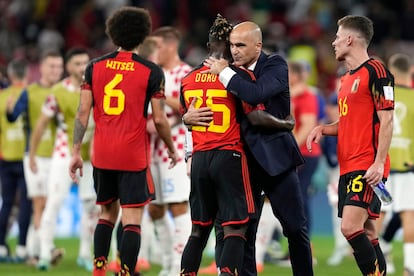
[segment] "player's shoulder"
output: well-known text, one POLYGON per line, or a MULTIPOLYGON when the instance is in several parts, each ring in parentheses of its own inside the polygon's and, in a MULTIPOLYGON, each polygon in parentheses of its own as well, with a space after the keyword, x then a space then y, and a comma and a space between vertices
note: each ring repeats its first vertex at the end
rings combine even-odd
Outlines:
POLYGON ((364 66, 370 73, 372 75, 379 79, 388 78, 393 75, 391 75, 391 74, 384 64, 380 61, 376 59, 372 58, 371 58, 363 64, 363 68, 364 66))
POLYGON ((183 77, 182 80, 183 81, 187 79, 196 72, 200 71, 203 67, 203 64, 201 64, 194 67, 190 67, 188 64, 190 71, 189 69, 183 77))

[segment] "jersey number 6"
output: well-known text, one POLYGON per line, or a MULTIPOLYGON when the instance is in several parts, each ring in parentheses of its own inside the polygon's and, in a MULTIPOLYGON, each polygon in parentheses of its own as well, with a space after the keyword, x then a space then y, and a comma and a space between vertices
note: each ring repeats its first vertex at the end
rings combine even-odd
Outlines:
POLYGON ((125 107, 125 95, 121 89, 115 89, 115 88, 123 79, 123 75, 121 74, 116 74, 114 78, 104 87, 104 94, 105 92, 103 103, 103 109, 106 114, 111 115, 118 115, 122 113, 125 107), (115 100, 116 101, 116 105, 112 105, 112 104, 115 100))

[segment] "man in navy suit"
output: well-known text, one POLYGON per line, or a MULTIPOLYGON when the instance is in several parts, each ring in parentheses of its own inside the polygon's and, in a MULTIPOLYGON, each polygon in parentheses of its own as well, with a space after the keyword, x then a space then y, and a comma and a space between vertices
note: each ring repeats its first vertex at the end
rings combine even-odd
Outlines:
MULTIPOLYGON (((254 126, 245 119, 242 123, 242 130, 251 155, 249 159, 249 167, 258 197, 262 189, 271 202, 274 215, 280 220, 283 227, 284 234, 288 239, 293 275, 313 275, 312 260, 309 238, 307 232, 306 219, 296 168, 304 162, 294 137, 291 132, 270 130, 254 126)), ((230 68, 227 60, 211 57, 203 63, 210 68, 207 72, 219 75, 219 79, 230 92, 249 104, 256 105, 260 103, 264 104, 266 111, 278 118, 284 118, 290 114, 290 99, 288 81, 288 69, 286 61, 279 55, 267 55, 262 52, 262 34, 260 29, 254 22, 244 22, 235 26, 230 35, 230 46, 234 64, 253 71, 257 81, 247 81, 230 68)), ((196 125, 207 121, 201 113, 195 116, 186 116, 195 119, 185 123, 196 125)), ((249 232, 251 240, 255 240, 257 224, 252 224, 249 232)), ((250 256, 250 261, 254 262, 254 256, 250 256)), ((254 247, 254 241, 247 246, 254 247)))

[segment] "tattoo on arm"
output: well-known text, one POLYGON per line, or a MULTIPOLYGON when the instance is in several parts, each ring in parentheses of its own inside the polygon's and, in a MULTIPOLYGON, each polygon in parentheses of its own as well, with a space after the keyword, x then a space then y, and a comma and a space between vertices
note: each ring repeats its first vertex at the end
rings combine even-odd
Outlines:
POLYGON ((75 122, 74 137, 73 143, 76 144, 81 144, 83 138, 86 131, 86 126, 83 125, 79 118, 76 118, 75 122))

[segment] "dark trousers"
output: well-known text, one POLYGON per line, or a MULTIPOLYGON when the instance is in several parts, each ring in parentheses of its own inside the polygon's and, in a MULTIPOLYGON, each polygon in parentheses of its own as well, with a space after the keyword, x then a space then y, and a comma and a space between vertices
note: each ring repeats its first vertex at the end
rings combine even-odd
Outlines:
POLYGON ((319 158, 318 156, 312 157, 308 156, 304 156, 305 160, 305 164, 301 165, 298 169, 298 174, 304 206, 305 214, 307 218, 307 222, 308 234, 310 234, 312 225, 311 220, 310 203, 309 201, 310 189, 312 182, 312 178, 318 166, 319 158))
POLYGON ((0 174, 1 184, 2 206, 0 212, 0 245, 6 245, 6 237, 8 228, 9 218, 17 196, 19 202, 18 204, 19 208, 18 222, 19 230, 18 244, 25 246, 27 234, 32 212, 32 207, 31 200, 28 199, 27 194, 26 182, 25 181, 22 161, 8 162, 10 161, 0 161, 0 174))
MULTIPOLYGON (((252 184, 255 188, 256 192, 262 189, 270 201, 274 215, 279 219, 283 229, 283 234, 287 237, 292 267, 293 276, 313 276, 312 258, 310 244, 307 227, 307 219, 304 210, 304 206, 300 184, 296 169, 291 169, 277 176, 270 176, 257 162, 254 158, 249 158, 249 168, 252 184)), ((248 229, 245 253, 247 255, 255 252, 254 248, 255 244, 255 237, 257 228, 258 220, 253 220, 252 226, 248 229)), ((254 255, 245 257, 244 267, 255 267, 255 263, 251 261, 255 259, 254 255)), ((240 275, 256 275, 247 272, 240 275)))

